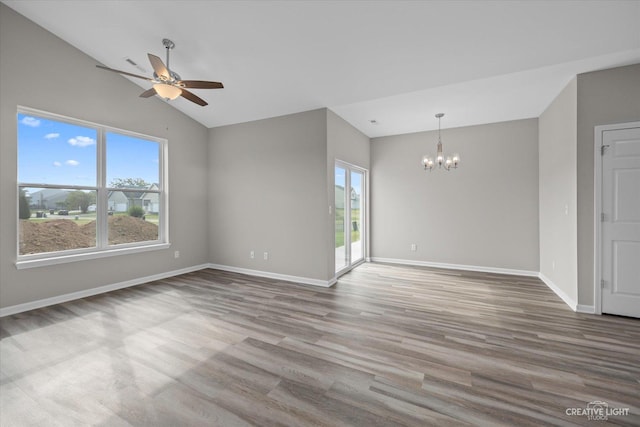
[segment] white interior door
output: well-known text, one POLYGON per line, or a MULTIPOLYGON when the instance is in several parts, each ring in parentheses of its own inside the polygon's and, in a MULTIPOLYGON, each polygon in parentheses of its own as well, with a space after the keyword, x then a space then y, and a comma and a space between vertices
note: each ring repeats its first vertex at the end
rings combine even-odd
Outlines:
POLYGON ((603 131, 602 138, 603 147, 602 166, 602 256, 602 312, 627 316, 640 317, 640 126, 631 128, 603 131))

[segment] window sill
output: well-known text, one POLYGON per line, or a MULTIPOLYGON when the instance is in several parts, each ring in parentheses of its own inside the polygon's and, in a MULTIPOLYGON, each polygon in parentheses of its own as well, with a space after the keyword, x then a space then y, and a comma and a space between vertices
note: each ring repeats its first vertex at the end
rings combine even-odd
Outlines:
POLYGON ((47 266, 74 262, 122 255, 167 249, 171 246, 170 243, 161 243, 141 246, 111 249, 100 251, 66 255, 60 255, 43 258, 31 259, 27 260, 23 259, 15 262, 16 270, 47 266))

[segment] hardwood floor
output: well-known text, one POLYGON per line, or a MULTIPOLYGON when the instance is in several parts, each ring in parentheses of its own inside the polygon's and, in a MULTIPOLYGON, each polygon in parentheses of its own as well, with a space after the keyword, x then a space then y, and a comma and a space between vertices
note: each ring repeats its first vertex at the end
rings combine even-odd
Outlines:
POLYGON ((158 426, 319 425, 323 426, 466 425, 515 426, 565 425, 640 425, 640 320, 574 313, 538 279, 522 277, 367 263, 341 278, 335 288, 325 289, 213 270, 205 270, 0 319, 0 425, 5 426, 143 425, 158 426), (608 421, 588 421, 585 415, 567 415, 567 408, 584 408, 595 400, 607 402, 610 408, 629 408, 629 415, 608 416, 608 421))

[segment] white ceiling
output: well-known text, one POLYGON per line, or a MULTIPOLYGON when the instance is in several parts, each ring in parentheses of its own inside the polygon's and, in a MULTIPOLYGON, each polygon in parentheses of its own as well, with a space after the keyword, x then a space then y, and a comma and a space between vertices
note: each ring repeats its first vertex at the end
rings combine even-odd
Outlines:
MULTIPOLYGON (((640 0, 570 1, 266 1, 183 1, 5 0, 1 1, 108 67, 151 76, 152 70, 145 55, 149 52, 165 58, 162 38, 171 38, 177 45, 171 53, 171 68, 186 79, 223 81, 223 90, 193 90, 210 104, 204 108, 180 98, 170 104, 209 128, 325 107, 329 108, 370 137, 437 129, 436 112, 444 112, 443 128, 534 117, 538 117, 570 79, 578 73, 640 62, 640 0), (125 57, 135 61, 143 70, 126 63, 125 57)), ((130 79, 145 89, 151 87, 146 80, 130 79)))

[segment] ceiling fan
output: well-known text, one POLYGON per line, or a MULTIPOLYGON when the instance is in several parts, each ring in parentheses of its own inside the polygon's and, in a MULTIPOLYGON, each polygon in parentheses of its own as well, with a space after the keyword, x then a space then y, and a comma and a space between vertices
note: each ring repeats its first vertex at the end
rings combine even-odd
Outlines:
POLYGON ((222 83, 218 82, 195 80, 182 80, 180 76, 169 68, 169 58, 170 50, 175 47, 175 43, 168 39, 162 39, 163 44, 166 49, 166 66, 159 57, 149 53, 148 57, 154 70, 153 78, 146 77, 119 70, 114 69, 100 65, 96 65, 98 68, 153 82, 153 87, 142 93, 140 97, 147 98, 157 94, 159 96, 168 100, 173 100, 180 96, 201 106, 205 106, 209 104, 202 99, 186 89, 219 89, 224 87, 222 83))

